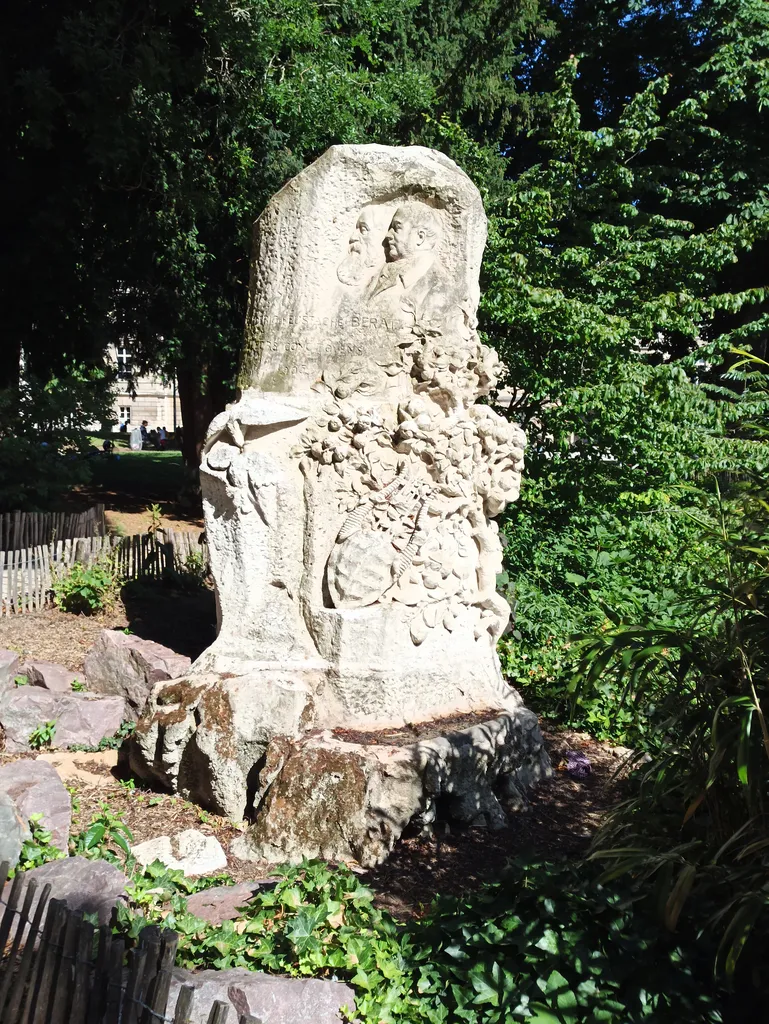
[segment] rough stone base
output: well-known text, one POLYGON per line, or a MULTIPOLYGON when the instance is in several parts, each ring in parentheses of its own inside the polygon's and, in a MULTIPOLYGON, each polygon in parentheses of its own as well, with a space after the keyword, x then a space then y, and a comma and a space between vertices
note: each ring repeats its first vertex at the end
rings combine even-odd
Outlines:
POLYGON ((524 707, 432 737, 404 743, 402 732, 391 745, 378 734, 354 734, 357 742, 329 730, 297 740, 278 736, 270 742, 260 776, 261 802, 257 808, 255 824, 233 846, 233 854, 244 859, 297 862, 306 856, 338 861, 355 861, 368 868, 384 860, 409 822, 415 819, 428 822, 434 819, 438 802, 449 817, 461 823, 495 829, 505 827, 508 812, 524 808, 527 788, 552 771, 535 715, 524 707))

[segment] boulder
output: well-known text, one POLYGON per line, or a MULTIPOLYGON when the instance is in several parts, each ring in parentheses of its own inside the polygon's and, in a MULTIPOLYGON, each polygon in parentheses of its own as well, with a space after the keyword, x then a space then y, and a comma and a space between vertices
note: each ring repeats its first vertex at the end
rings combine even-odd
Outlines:
POLYGON ((54 721, 56 726, 52 745, 61 749, 76 745, 96 746, 102 738, 116 734, 125 714, 125 702, 121 697, 105 696, 93 696, 77 693, 59 694, 36 687, 27 686, 0 691, 0 722, 5 734, 5 748, 7 752, 22 752, 30 749, 29 736, 38 727, 47 722, 54 721))
POLYGON ((5 793, 13 800, 23 820, 28 821, 33 814, 43 814, 41 824, 52 833, 51 843, 63 851, 67 852, 71 821, 71 798, 54 767, 45 761, 24 759, 0 766, 0 793, 5 793))
POLYGON ((17 864, 23 843, 32 836, 26 822, 19 812, 13 800, 5 793, 0 790, 0 863, 7 861, 12 868, 17 864))
POLYGON ((20 674, 19 669, 19 659, 17 654, 13 651, 5 649, 0 649, 0 690, 5 688, 14 686, 15 677, 20 674))
MULTIPOLYGON (((46 883, 51 885, 50 898, 65 901, 69 909, 97 915, 100 924, 108 924, 115 905, 125 896, 126 876, 116 867, 103 860, 90 860, 80 857, 70 857, 52 861, 42 866, 24 872, 24 886, 19 900, 23 902, 27 883, 33 880, 38 884, 28 917, 33 917, 41 893, 46 883)), ((7 883, 0 897, 0 911, 4 910, 8 897, 11 883, 7 883)))
POLYGON ((27 676, 28 685, 39 687, 58 693, 72 693, 72 683, 78 681, 78 674, 67 669, 61 665, 46 661, 38 660, 26 662, 20 671, 23 675, 27 676))
POLYGON ((131 852, 139 863, 146 866, 158 859, 168 867, 184 871, 185 876, 194 876, 210 874, 227 868, 227 857, 221 845, 215 837, 206 835, 191 828, 172 837, 162 836, 148 840, 133 847, 131 852))
POLYGON ((344 1019, 340 1011, 346 1006, 351 1012, 355 1009, 354 992, 350 987, 340 982, 318 979, 297 979, 264 974, 240 968, 220 971, 210 970, 195 972, 177 968, 173 973, 166 1014, 167 1018, 173 1017, 180 988, 185 985, 192 985, 195 991, 189 1024, 206 1024, 213 1001, 221 1000, 236 1011, 229 1015, 229 1019, 252 1015, 265 1024, 334 1024, 339 1024, 344 1019))
POLYGON ((552 772, 535 715, 523 707, 514 712, 452 726, 448 721, 434 723, 434 732, 415 742, 406 733, 391 733, 391 741, 379 734, 354 733, 355 741, 327 732, 306 735, 303 739, 277 738, 271 743, 258 781, 263 794, 253 826, 232 844, 232 855, 244 859, 299 863, 304 857, 356 862, 370 868, 385 859, 411 820, 433 821, 438 807, 451 819, 465 825, 497 829, 507 825, 507 813, 525 807, 525 790, 552 772))
POLYGON ((234 920, 241 916, 241 909, 251 901, 262 886, 260 882, 244 882, 229 886, 215 887, 195 893, 188 898, 187 908, 190 913, 216 927, 226 920, 234 920))
POLYGON ((183 675, 190 668, 190 659, 158 643, 114 630, 104 630, 85 657, 85 677, 89 690, 99 693, 122 696, 126 701, 127 714, 133 721, 142 714, 153 687, 157 683, 183 675))

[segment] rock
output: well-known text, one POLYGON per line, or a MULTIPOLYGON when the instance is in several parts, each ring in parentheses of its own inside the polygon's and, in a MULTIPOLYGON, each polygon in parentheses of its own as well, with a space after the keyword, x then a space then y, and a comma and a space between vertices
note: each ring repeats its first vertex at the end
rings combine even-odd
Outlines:
POLYGON ((19 667, 19 659, 17 654, 10 650, 4 649, 0 649, 0 690, 15 686, 15 677, 20 674, 19 667))
POLYGON ((7 793, 0 791, 0 863, 7 861, 11 867, 15 866, 18 862, 23 843, 32 837, 27 823, 18 810, 15 803, 7 793))
POLYGON ((43 814, 41 825, 52 833, 51 843, 67 853, 71 821, 71 798, 53 766, 41 760, 17 760, 0 767, 0 793, 4 792, 13 800, 22 818, 27 821, 35 814, 43 814))
POLYGON ((551 771, 535 715, 523 708, 516 713, 492 718, 456 731, 400 746, 345 741, 328 732, 295 741, 285 738, 272 741, 262 773, 269 780, 253 826, 232 844, 232 854, 243 859, 298 862, 305 856, 337 861, 355 861, 368 868, 384 860, 412 819, 433 820, 439 799, 448 817, 468 826, 499 828, 507 824, 507 810, 520 810, 525 803, 524 790, 551 771))
MULTIPOLYGON (((26 675, 28 685, 40 687, 58 693, 72 693, 72 683, 78 680, 78 673, 73 672, 58 664, 45 661, 31 661, 25 663, 21 670, 21 674, 26 675)), ((82 672, 79 678, 82 682, 82 672)))
POLYGON ((186 876, 194 876, 210 874, 227 868, 227 857, 221 845, 215 837, 206 835, 191 828, 172 837, 163 836, 148 840, 133 847, 131 851, 139 863, 146 866, 158 860, 171 868, 182 870, 186 876))
MULTIPOLYGON (((34 879, 37 884, 37 890, 32 902, 29 917, 33 916, 42 890, 47 883, 51 884, 50 898, 64 900, 71 910, 98 915, 99 924, 108 924, 113 908, 125 896, 126 876, 117 867, 102 860, 90 860, 80 857, 69 857, 50 862, 40 867, 23 872, 25 885, 21 895, 22 903, 27 883, 34 879)), ((7 883, 0 897, 0 910, 7 901, 11 883, 7 883)))
POLYGON ((351 1012, 355 1009, 354 992, 350 987, 340 982, 318 979, 297 979, 259 973, 239 968, 221 971, 209 970, 197 972, 176 968, 173 973, 166 1015, 168 1019, 173 1016, 180 988, 184 985, 194 985, 195 992, 189 1024, 206 1024, 213 1001, 221 1000, 234 1009, 227 1018, 236 1020, 243 1015, 252 1015, 265 1024, 339 1024, 343 1020, 341 1009, 346 1006, 351 1012))
POLYGON ((211 888, 192 894, 187 901, 187 908, 189 912, 216 927, 226 920, 233 920, 241 916, 241 909, 249 903, 261 887, 260 882, 243 882, 235 885, 211 888))
POLYGON ((5 748, 7 752, 22 752, 30 749, 29 737, 33 730, 52 720, 56 726, 52 746, 64 748, 74 745, 96 746, 105 737, 116 733, 124 717, 125 703, 121 697, 93 696, 77 693, 59 694, 36 687, 26 686, 0 692, 0 722, 5 732, 5 748))
POLYGON ((114 630, 104 630, 85 657, 85 676, 89 690, 99 693, 122 696, 126 701, 127 712, 133 721, 142 714, 155 683, 180 677, 190 668, 190 659, 158 643, 114 630))

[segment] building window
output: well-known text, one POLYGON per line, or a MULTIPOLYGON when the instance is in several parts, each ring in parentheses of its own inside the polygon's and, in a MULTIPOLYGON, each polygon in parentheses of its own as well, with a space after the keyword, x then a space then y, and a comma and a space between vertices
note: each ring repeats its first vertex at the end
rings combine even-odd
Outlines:
POLYGON ((131 411, 130 406, 121 405, 119 408, 119 421, 121 424, 130 422, 130 413, 131 411))
POLYGON ((131 371, 132 357, 130 352, 126 348, 124 344, 121 348, 116 351, 116 357, 119 379, 127 379, 131 377, 131 371))

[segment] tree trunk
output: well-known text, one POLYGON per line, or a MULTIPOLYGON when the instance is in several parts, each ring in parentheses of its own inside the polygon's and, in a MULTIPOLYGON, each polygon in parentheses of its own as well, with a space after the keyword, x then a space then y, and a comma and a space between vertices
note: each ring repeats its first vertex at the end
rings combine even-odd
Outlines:
POLYGON ((197 473, 200 465, 202 449, 208 427, 214 416, 223 410, 230 396, 229 388, 224 384, 217 384, 217 374, 207 365, 203 367, 182 367, 177 372, 178 394, 181 408, 183 433, 182 444, 182 452, 185 464, 188 469, 197 473), (202 380, 206 380, 205 390, 202 380))

